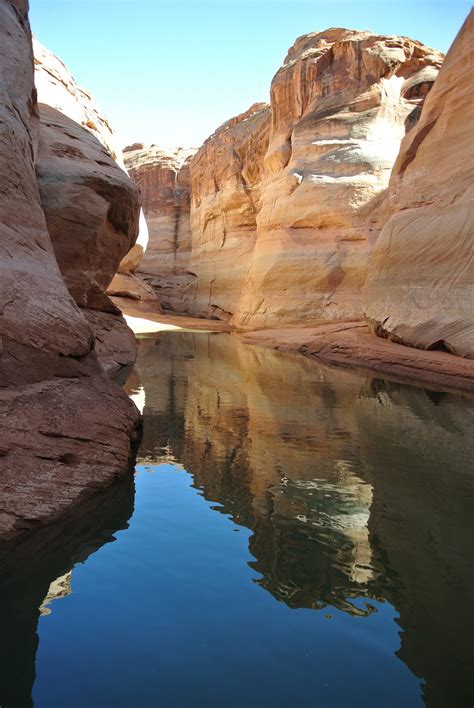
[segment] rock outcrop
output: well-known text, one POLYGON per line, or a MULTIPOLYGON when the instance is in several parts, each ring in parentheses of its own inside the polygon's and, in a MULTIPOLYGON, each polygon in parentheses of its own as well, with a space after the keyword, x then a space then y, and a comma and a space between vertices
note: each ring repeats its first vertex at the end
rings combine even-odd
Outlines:
POLYGON ((388 206, 391 214, 377 241, 365 290, 366 315, 377 334, 411 346, 427 349, 441 348, 462 356, 474 358, 474 281, 473 256, 474 232, 474 11, 469 16, 450 49, 432 91, 425 101, 419 121, 404 139, 390 179, 388 206))
POLYGON ((80 307, 109 314, 87 316, 101 346, 96 349, 106 370, 114 373, 122 364, 132 364, 136 354, 135 340, 126 330, 125 321, 105 293, 120 264, 130 258, 136 259, 133 249, 138 236, 140 207, 138 190, 126 173, 121 150, 115 134, 90 95, 78 85, 64 63, 39 43, 35 42, 35 78, 38 90, 40 121, 40 136, 36 168, 42 204, 58 264, 68 289, 80 307), (119 343, 119 353, 115 358, 115 346, 119 343))
POLYGON ((0 261, 0 447, 0 535, 5 539, 58 516, 73 505, 124 472, 131 462, 131 438, 135 437, 139 420, 138 411, 118 387, 105 376, 97 360, 91 328, 67 289, 58 266, 41 205, 35 170, 35 160, 38 148, 38 110, 34 82, 32 42, 28 19, 28 3, 23 0, 0 0, 0 247, 2 254, 0 261))
POLYGON ((265 327, 283 323, 298 323, 310 319, 346 319, 363 317, 361 290, 365 281, 370 251, 381 227, 382 213, 380 206, 401 141, 408 127, 412 126, 442 62, 442 54, 410 39, 339 28, 298 38, 272 82, 270 107, 256 106, 221 127, 203 146, 191 163, 192 195, 191 217, 193 240, 190 268, 197 276, 196 313, 233 318, 232 323, 245 328, 265 327))
MULTIPOLYGON (((192 301, 194 278, 188 271, 191 250, 190 211, 190 186, 189 163, 195 152, 195 149, 179 148, 172 150, 164 150, 155 145, 145 147, 142 143, 135 143, 124 150, 125 163, 131 177, 140 188, 141 198, 149 232, 149 240, 147 249, 142 261, 135 265, 134 271, 139 270, 142 277, 157 288, 158 297, 163 306, 178 312, 187 312, 188 302, 192 301)), ((114 294, 123 294, 127 282, 122 278, 113 282, 110 291, 114 294)), ((129 297, 135 298, 138 286, 135 281, 129 281, 129 297)), ((146 292, 141 291, 139 299, 150 300, 146 292)), ((120 271, 125 272, 122 265, 120 271)))

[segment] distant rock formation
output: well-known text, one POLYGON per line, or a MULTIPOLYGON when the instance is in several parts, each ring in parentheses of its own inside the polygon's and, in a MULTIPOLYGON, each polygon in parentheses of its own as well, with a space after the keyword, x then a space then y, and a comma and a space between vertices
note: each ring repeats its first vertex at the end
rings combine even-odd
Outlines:
MULTIPOLYGON (((149 241, 146 253, 136 268, 150 283, 157 287, 160 302, 166 307, 178 311, 187 311, 187 302, 192 299, 191 295, 194 278, 188 271, 191 249, 190 212, 190 186, 189 163, 196 150, 188 148, 177 148, 173 150, 164 150, 155 145, 145 146, 140 142, 125 148, 125 163, 131 177, 140 188, 142 202, 149 232, 149 241)), ((124 281, 120 279, 122 293, 117 293, 118 287, 117 281, 113 282, 110 292, 123 295, 124 281)), ((130 296, 134 297, 137 286, 133 281, 129 281, 130 296)), ((145 292, 139 299, 150 299, 145 292)))
POLYGON ((223 124, 203 145, 190 165, 192 190, 191 218, 192 232, 192 251, 190 269, 197 276, 196 295, 192 307, 197 314, 228 319, 236 312, 247 279, 255 248, 257 225, 257 215, 260 209, 261 187, 263 176, 263 159, 268 147, 271 112, 268 104, 256 103, 247 111, 223 124))
POLYGON ((365 294, 366 315, 376 333, 402 343, 425 349, 443 348, 458 355, 474 358, 474 273, 473 262, 474 224, 474 13, 472 10, 448 53, 432 91, 426 100, 418 123, 405 137, 391 175, 388 199, 389 218, 378 239, 372 259, 365 294))
POLYGON ((361 290, 366 278, 369 256, 384 219, 379 209, 404 132, 412 125, 442 63, 443 55, 411 39, 343 29, 331 29, 298 38, 273 80, 270 107, 260 104, 225 124, 210 137, 191 162, 192 196, 191 218, 193 241, 190 269, 197 275, 197 296, 193 306, 196 313, 229 318, 238 327, 254 328, 319 319, 347 319, 363 317, 361 290))
POLYGON ((0 536, 5 539, 58 516, 123 473, 132 461, 131 439, 135 439, 139 418, 138 411, 121 390, 106 377, 98 362, 91 327, 69 293, 56 260, 41 203, 35 170, 39 125, 34 79, 32 42, 28 18, 28 3, 23 0, 0 0, 0 251, 0 412, 0 536))

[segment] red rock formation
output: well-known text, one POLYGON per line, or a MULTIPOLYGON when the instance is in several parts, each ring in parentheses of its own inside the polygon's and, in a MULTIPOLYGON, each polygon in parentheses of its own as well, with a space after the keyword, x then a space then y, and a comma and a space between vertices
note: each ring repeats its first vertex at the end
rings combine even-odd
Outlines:
MULTIPOLYGON (((187 311, 188 307, 187 302, 192 300, 191 294, 194 278, 188 271, 191 246, 191 236, 189 218, 190 189, 189 162, 195 151, 191 149, 179 148, 172 150, 164 150, 154 145, 146 147, 139 142, 125 149, 125 161, 131 177, 139 187, 149 232, 149 243, 143 259, 136 267, 145 279, 157 288, 160 302, 166 307, 178 311, 187 311)), ((113 282, 110 291, 114 294, 124 294, 125 283, 122 278, 119 287, 118 281, 113 282)), ((135 282, 129 282, 129 297, 133 298, 137 286, 135 282)), ((152 299, 142 292, 140 299, 152 299)))
POLYGON ((332 29, 298 38, 271 84, 271 108, 242 115, 226 124, 209 139, 191 163, 193 249, 190 268, 198 276, 196 312, 231 316, 235 325, 246 328, 301 322, 310 319, 348 319, 362 316, 361 289, 366 278, 369 255, 379 229, 381 216, 377 212, 403 135, 435 77, 443 55, 409 38, 377 35, 345 29, 332 29))
POLYGON ((30 30, 27 16, 28 4, 17 0, 0 0, 0 247, 2 254, 0 261, 0 448, 0 534, 4 538, 51 519, 124 472, 130 463, 131 443, 139 418, 136 408, 104 374, 93 350, 94 341, 90 327, 66 288, 57 264, 41 206, 34 161, 37 152, 38 114, 33 78, 33 59, 30 30))
POLYGON ((404 138, 390 181, 388 204, 391 214, 377 241, 365 290, 366 313, 376 333, 402 343, 425 349, 442 348, 465 357, 474 358, 474 271, 472 266, 474 235, 474 14, 472 10, 448 53, 431 93, 425 101, 418 124, 404 138))

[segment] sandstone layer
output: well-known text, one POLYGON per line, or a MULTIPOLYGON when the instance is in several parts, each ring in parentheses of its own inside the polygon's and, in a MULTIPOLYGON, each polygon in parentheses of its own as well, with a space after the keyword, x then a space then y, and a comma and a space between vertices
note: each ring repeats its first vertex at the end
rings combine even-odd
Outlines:
MULTIPOLYGON (((178 312, 188 310, 188 302, 192 300, 194 277, 188 271, 191 248, 190 213, 190 185, 189 162, 195 152, 195 149, 179 148, 172 150, 164 150, 155 145, 147 146, 139 143, 130 146, 124 150, 125 163, 131 177, 140 188, 141 198, 149 232, 149 241, 145 255, 133 270, 139 270, 142 276, 157 289, 159 299, 163 306, 178 312)), ((113 282, 110 292, 116 295, 117 283, 113 282)), ((134 284, 130 282, 131 290, 130 297, 134 297, 133 290, 134 284)), ((122 293, 125 284, 122 279, 122 293)), ((146 299, 144 294, 140 299, 146 299)), ((123 265, 120 270, 124 272, 123 265)))
POLYGON ((425 349, 441 348, 465 357, 474 358, 474 280, 473 257, 474 231, 474 14, 472 10, 447 55, 433 89, 425 101, 419 121, 404 139, 390 179, 388 203, 391 214, 378 239, 371 264, 365 292, 366 314, 374 331, 378 334, 408 345, 425 349))
POLYGON ((138 411, 119 389, 105 376, 96 357, 92 330, 67 289, 58 266, 41 205, 35 170, 35 160, 38 148, 38 111, 33 76, 33 56, 27 3, 19 0, 0 0, 0 247, 2 254, 0 261, 0 415, 2 422, 0 433, 0 534, 4 539, 60 515, 78 501, 123 473, 131 463, 131 438, 135 437, 139 420, 138 411))
POLYGON ((235 325, 246 328, 271 326, 308 320, 362 318, 361 290, 367 276, 368 260, 383 219, 383 196, 402 138, 418 117, 420 105, 434 81, 443 55, 411 39, 343 29, 332 29, 298 38, 272 82, 270 107, 258 105, 224 125, 206 142, 191 163, 192 196, 191 219, 193 238, 190 268, 197 275, 196 313, 230 318, 235 325))
MULTIPOLYGON (((117 137, 89 93, 79 86, 63 62, 39 43, 35 42, 35 79, 38 87, 40 119, 39 145, 36 168, 42 204, 58 264, 68 289, 80 307, 109 314, 87 316, 101 346, 96 348, 102 363, 109 373, 117 371, 120 362, 131 365, 136 355, 135 342, 118 310, 104 293, 124 259, 137 258, 134 250, 139 230, 139 196, 137 188, 127 175, 117 137), (116 358, 114 349, 117 344, 119 348, 116 358)), ((139 244, 140 257, 144 249, 139 244)))

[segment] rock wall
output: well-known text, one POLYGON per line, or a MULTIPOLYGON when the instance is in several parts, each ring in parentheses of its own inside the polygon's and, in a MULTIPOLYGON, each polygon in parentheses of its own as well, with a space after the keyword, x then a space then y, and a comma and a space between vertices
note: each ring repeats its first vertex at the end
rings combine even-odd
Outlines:
POLYGON ((372 260, 365 292, 365 311, 374 331, 378 334, 412 346, 427 349, 442 348, 465 357, 474 358, 474 271, 472 266, 474 235, 474 14, 472 10, 447 55, 434 87, 424 104, 419 121, 404 139, 390 179, 388 202, 390 216, 378 239, 372 260))
MULTIPOLYGON (((39 145, 36 168, 41 200, 57 261, 66 284, 76 303, 83 308, 109 314, 85 314, 96 335, 98 356, 108 372, 116 372, 123 364, 132 364, 136 354, 135 341, 119 312, 106 295, 105 291, 121 264, 137 257, 135 245, 139 231, 139 191, 126 173, 122 154, 116 135, 88 92, 80 87, 62 61, 35 40, 35 79, 38 91, 40 122, 39 145)), ((140 244, 138 258, 144 251, 140 244)))
POLYGON ((267 149, 271 115, 267 104, 255 104, 250 109, 222 125, 204 144, 191 163, 192 202, 191 207, 192 248, 190 270, 197 275, 196 294, 192 307, 195 313, 229 319, 235 312, 247 277, 255 247, 257 225, 256 220, 260 206, 263 157, 267 149))
MULTIPOLYGON (((35 82, 40 102, 58 110, 88 131, 102 144, 108 154, 121 169, 125 171, 122 149, 119 139, 113 130, 108 120, 99 109, 90 93, 78 85, 66 65, 55 55, 41 44, 38 40, 34 39, 35 82)), ((148 241, 148 232, 143 212, 140 212, 139 231, 135 242, 123 258, 120 265, 120 269, 127 272, 135 270, 145 251, 148 241)))
MULTIPOLYGON (((142 276, 156 288, 162 305, 175 311, 187 311, 187 302, 192 300, 192 292, 195 278, 188 271, 191 249, 190 212, 190 184, 189 163, 196 150, 181 147, 174 150, 164 150, 155 145, 145 147, 143 144, 135 144, 124 150, 126 166, 131 177, 140 188, 141 198, 149 232, 149 241, 146 253, 137 268, 142 276)), ((112 284, 114 294, 124 290, 124 283, 118 281, 112 284)), ((133 285, 129 282, 129 293, 133 297, 133 285)), ((144 294, 140 299, 151 299, 144 294)))
POLYGON ((32 43, 28 17, 28 3, 20 0, 0 0, 0 251, 0 411, 0 535, 2 539, 14 536, 58 516, 97 489, 108 484, 127 469, 132 458, 131 439, 135 437, 139 419, 138 412, 122 391, 105 376, 95 355, 92 329, 67 290, 58 266, 41 205, 35 170, 39 122, 34 79, 32 43))
POLYGON ((232 323, 245 328, 265 327, 283 323, 298 323, 310 319, 351 319, 363 317, 361 290, 365 281, 370 253, 381 226, 383 196, 405 129, 412 126, 442 62, 442 54, 408 38, 380 35, 343 29, 332 29, 298 38, 272 82, 270 108, 259 105, 222 126, 203 146, 191 163, 192 195, 191 218, 193 241, 190 269, 197 274, 197 297, 193 305, 196 313, 232 318, 232 323))

